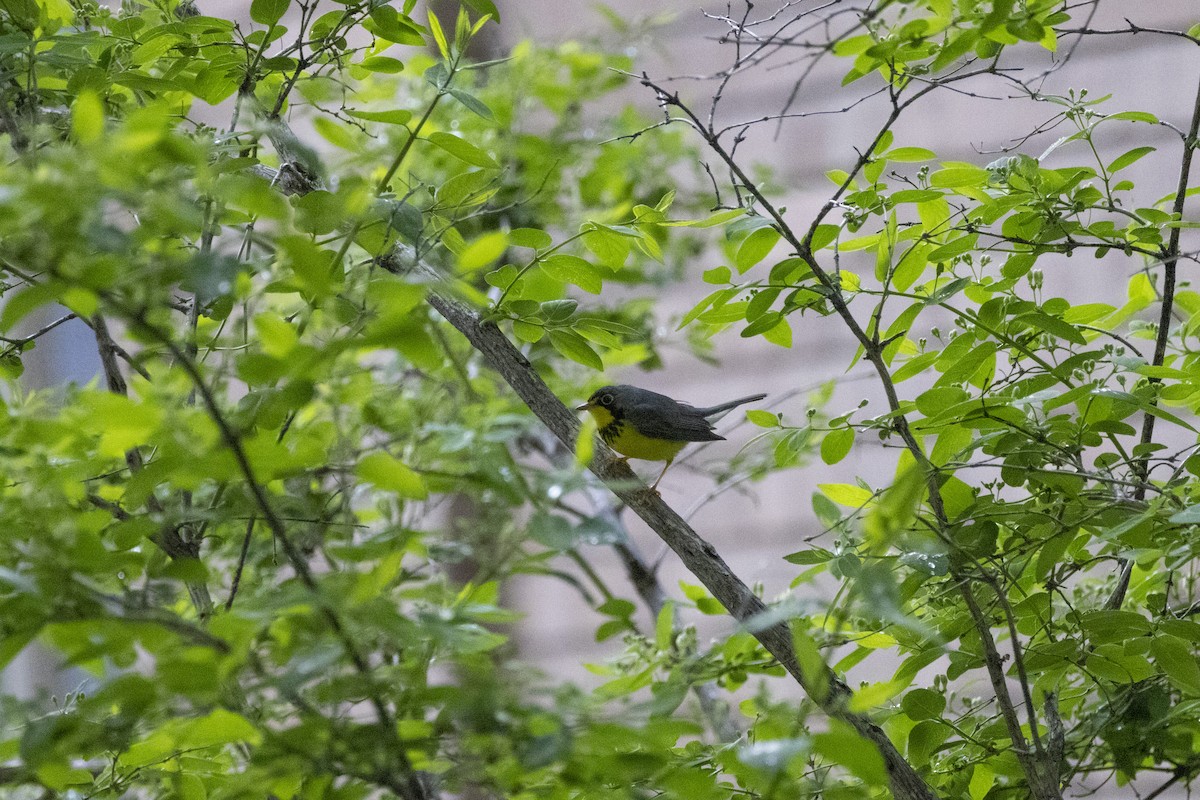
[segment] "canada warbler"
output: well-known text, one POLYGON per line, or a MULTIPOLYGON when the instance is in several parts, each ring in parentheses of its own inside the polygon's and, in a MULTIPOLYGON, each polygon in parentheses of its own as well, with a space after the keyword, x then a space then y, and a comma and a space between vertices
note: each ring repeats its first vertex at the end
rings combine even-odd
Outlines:
POLYGON ((725 439, 713 431, 709 418, 743 404, 763 399, 766 394, 757 394, 706 408, 697 408, 677 401, 664 395, 629 385, 610 385, 599 389, 575 411, 588 411, 595 419, 600 436, 607 445, 624 457, 667 462, 651 488, 654 492, 675 458, 687 443, 725 439))

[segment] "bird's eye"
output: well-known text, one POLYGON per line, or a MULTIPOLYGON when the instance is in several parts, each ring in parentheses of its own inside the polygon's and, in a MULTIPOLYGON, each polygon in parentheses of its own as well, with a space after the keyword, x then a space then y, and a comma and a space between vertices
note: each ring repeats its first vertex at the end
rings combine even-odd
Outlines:
POLYGON ((599 401, 601 405, 606 406, 612 405, 614 398, 612 394, 605 394, 600 397, 599 401))

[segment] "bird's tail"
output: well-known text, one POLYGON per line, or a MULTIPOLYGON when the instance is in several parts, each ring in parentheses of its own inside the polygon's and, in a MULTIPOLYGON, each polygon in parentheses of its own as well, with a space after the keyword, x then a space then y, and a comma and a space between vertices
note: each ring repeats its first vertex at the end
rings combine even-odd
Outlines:
POLYGON ((707 417, 729 410, 741 405, 764 399, 767 394, 757 394, 745 397, 718 405, 697 410, 702 416, 707 417))

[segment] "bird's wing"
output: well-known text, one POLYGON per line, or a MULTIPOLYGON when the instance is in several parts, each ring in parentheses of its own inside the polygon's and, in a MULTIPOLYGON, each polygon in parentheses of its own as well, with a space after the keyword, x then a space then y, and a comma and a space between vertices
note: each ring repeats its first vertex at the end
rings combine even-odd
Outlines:
POLYGON ((639 401, 626 415, 637 431, 645 436, 673 441, 709 441, 720 440, 724 438, 714 433, 710 424, 698 409, 660 395, 650 395, 639 401))

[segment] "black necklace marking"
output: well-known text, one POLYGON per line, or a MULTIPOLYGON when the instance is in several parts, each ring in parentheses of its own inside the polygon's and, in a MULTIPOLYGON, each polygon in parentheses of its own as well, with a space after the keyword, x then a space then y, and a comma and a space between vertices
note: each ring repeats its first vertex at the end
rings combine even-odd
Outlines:
POLYGON ((612 421, 598 431, 603 441, 610 446, 621 434, 624 422, 621 418, 615 417, 612 421))

